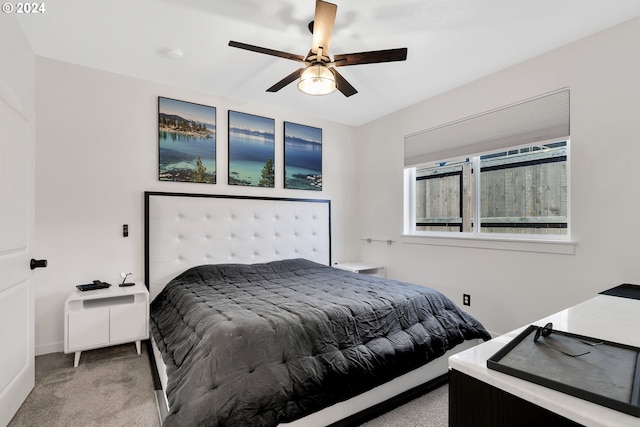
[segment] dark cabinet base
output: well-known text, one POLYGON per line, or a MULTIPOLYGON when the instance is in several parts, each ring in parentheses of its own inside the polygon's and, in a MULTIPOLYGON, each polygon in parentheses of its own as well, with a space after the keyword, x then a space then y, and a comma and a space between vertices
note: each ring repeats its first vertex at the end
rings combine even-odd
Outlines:
POLYGON ((452 369, 450 373, 449 398, 449 427, 478 427, 517 426, 521 427, 558 426, 580 426, 582 425, 557 414, 460 372, 452 369))

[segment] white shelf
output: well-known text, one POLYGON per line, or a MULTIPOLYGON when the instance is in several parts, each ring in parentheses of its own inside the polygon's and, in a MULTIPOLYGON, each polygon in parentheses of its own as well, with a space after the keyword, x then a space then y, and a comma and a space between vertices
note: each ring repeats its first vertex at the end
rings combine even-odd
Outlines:
POLYGON ((370 264, 362 262, 349 262, 345 263, 337 263, 332 267, 356 273, 363 274, 373 275, 379 277, 386 277, 386 271, 384 266, 374 264, 370 264))

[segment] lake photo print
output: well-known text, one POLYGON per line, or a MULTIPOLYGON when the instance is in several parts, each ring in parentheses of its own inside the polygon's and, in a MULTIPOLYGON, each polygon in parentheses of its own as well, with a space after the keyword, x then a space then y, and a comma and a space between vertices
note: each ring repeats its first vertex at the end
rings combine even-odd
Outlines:
POLYGON ((289 122, 284 122, 284 173, 285 171, 284 187, 288 189, 322 190, 322 129, 289 122))
POLYGON ((256 186, 274 188, 275 126, 274 119, 233 111, 229 111, 228 123, 229 163, 229 185, 256 186))
POLYGON ((212 107, 158 96, 158 133, 159 155, 159 180, 164 181, 192 182, 216 184, 216 108, 212 107))

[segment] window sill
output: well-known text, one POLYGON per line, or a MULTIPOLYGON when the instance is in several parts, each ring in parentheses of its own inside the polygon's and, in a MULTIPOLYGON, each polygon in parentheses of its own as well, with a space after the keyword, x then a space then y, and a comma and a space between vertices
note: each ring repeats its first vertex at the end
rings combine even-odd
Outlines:
POLYGON ((575 251, 576 241, 562 240, 542 239, 538 240, 506 237, 449 236, 439 235, 410 235, 404 234, 402 238, 401 242, 405 244, 426 245, 499 250, 543 253, 569 255, 574 255, 575 251))

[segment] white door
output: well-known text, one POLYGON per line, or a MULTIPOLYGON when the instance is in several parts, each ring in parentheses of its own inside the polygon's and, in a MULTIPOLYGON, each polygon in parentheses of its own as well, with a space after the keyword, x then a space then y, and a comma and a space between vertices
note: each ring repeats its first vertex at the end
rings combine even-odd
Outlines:
MULTIPOLYGON (((33 228, 34 160, 35 133, 33 99, 33 59, 18 55, 0 66, 0 349, 0 426, 6 426, 34 386, 34 299, 31 287, 32 273, 29 266, 33 228)), ((0 44, 0 54, 15 54, 10 49, 7 53, 7 45, 0 44)))

